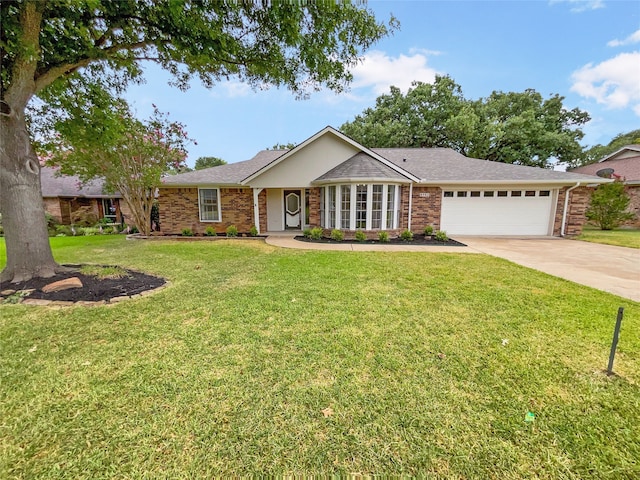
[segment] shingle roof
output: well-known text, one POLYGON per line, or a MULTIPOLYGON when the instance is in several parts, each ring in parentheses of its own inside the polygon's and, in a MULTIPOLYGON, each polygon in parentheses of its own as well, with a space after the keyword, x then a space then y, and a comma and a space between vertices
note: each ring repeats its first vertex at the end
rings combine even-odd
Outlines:
POLYGON ((377 148, 371 150, 418 177, 422 179, 422 183, 442 183, 482 182, 531 181, 535 182, 548 181, 564 181, 570 182, 598 180, 592 176, 551 170, 540 168, 501 163, 467 157, 449 148, 426 148, 422 149, 402 148, 377 148))
POLYGON ((67 176, 65 175, 57 176, 58 169, 50 167, 41 167, 41 184, 43 197, 74 197, 97 198, 108 198, 121 197, 120 193, 104 193, 104 182, 101 180, 95 180, 82 184, 79 178, 75 176, 67 176))
POLYGON ((341 164, 335 167, 316 179, 315 182, 323 182, 354 179, 387 180, 394 180, 407 181, 407 177, 403 176, 392 168, 384 164, 363 152, 359 152, 341 164))
POLYGON ((204 185, 208 184, 215 185, 238 185, 246 178, 287 152, 287 150, 264 150, 249 160, 188 172, 163 178, 163 185, 204 185))
POLYGON ((640 181, 640 152, 637 156, 614 159, 587 165, 573 169, 571 172, 589 175, 596 175, 598 171, 609 168, 613 169, 615 175, 620 175, 626 182, 635 182, 640 181))

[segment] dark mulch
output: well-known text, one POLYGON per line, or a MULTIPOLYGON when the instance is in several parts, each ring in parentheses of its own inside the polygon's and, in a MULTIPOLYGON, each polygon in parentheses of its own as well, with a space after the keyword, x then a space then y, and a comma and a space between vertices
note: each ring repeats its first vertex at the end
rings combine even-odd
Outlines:
POLYGON ((315 240, 302 236, 296 236, 295 240, 303 242, 312 243, 339 244, 370 244, 393 245, 408 245, 431 246, 459 246, 463 247, 467 245, 450 238, 447 242, 438 241, 430 237, 426 237, 422 235, 415 235, 413 241, 405 241, 398 237, 389 239, 389 242, 383 243, 377 240, 367 240, 363 242, 355 240, 344 240, 340 242, 327 238, 323 238, 319 240, 315 240))
MULTIPOLYGON (((20 283, 11 283, 5 282, 0 284, 0 293, 10 289, 14 291, 36 289, 25 298, 42 299, 53 301, 88 301, 92 302, 107 301, 115 297, 130 296, 160 287, 166 283, 166 279, 126 269, 127 276, 122 278, 99 278, 94 276, 84 275, 79 272, 81 265, 64 265, 72 270, 68 272, 61 272, 50 278, 36 278, 20 283), (83 288, 75 288, 56 292, 44 293, 41 288, 54 282, 73 277, 78 277, 83 284, 83 288)), ((0 295, 0 303, 6 299, 10 294, 0 295)))

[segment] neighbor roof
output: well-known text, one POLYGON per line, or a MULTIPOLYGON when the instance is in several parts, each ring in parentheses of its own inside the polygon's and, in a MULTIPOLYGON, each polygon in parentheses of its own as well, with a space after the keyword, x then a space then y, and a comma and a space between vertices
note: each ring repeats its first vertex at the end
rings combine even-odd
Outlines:
POLYGON ((590 175, 597 175, 598 171, 610 168, 613 169, 614 176, 619 176, 626 182, 630 182, 634 183, 640 181, 640 145, 632 145, 623 148, 595 163, 576 168, 571 172, 590 175), (622 152, 626 154, 623 158, 615 158, 621 156, 622 152))
POLYGON ((58 168, 48 167, 41 167, 41 184, 43 197, 69 197, 100 198, 112 198, 121 196, 118 192, 114 193, 105 193, 104 188, 104 182, 101 180, 94 180, 83 184, 80 179, 76 176, 58 175, 58 168))

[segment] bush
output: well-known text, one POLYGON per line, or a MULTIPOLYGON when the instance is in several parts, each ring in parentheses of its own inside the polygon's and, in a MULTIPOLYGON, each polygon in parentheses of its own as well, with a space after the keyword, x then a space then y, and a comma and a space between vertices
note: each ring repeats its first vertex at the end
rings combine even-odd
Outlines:
POLYGON ((130 233, 133 234, 139 233, 139 228, 138 230, 137 226, 134 226, 130 227, 130 233))
POLYGON ((189 237, 195 236, 194 235, 193 231, 189 228, 183 228, 181 232, 182 236, 189 237))
POLYGON ((424 235, 426 236, 430 236, 432 235, 434 230, 433 227, 434 226, 429 225, 425 227, 424 231, 424 235))
POLYGON ((358 230, 355 234, 355 239, 360 242, 364 242, 367 240, 367 236, 366 235, 362 230, 358 230))
POLYGON ((94 225, 98 222, 98 218, 96 214, 93 210, 91 206, 83 206, 71 213, 71 224, 82 227, 90 227, 94 225))
POLYGON ((380 231, 378 234, 378 240, 382 243, 387 243, 390 241, 388 232, 384 231, 380 231))
POLYGON ((55 236, 73 236, 74 234, 71 227, 67 225, 57 225, 55 228, 55 236))
POLYGON ((250 228, 249 233, 249 235, 252 237, 256 237, 258 235, 258 231, 255 225, 254 225, 250 228))
POLYGON ((440 242, 447 242, 449 239, 447 235, 446 231, 437 231, 435 235, 435 240, 439 241, 440 242))
POLYGON ((409 229, 405 230, 400 234, 400 238, 404 241, 413 241, 413 234, 409 229))
POLYGON ((207 226, 204 232, 205 236, 209 236, 213 237, 217 236, 217 234, 213 226, 207 226))
POLYGON ((226 232, 227 237, 237 237, 238 235, 238 230, 236 226, 234 225, 229 225, 231 226, 227 227, 226 232))
POLYGON ((99 227, 79 227, 77 230, 77 235, 88 236, 93 236, 98 235, 101 233, 99 227))
POLYGON ((311 238, 312 230, 309 228, 307 228, 303 230, 303 236, 306 238, 311 238))
POLYGON ((616 182, 600 185, 591 196, 591 202, 589 207, 586 212, 586 217, 600 227, 601 230, 611 230, 617 227, 626 221, 634 218, 634 214, 628 211, 629 204, 631 199, 624 189, 624 185, 620 182, 616 182))
POLYGON ((112 223, 113 223, 112 220, 106 217, 101 218, 96 224, 96 226, 101 225, 106 225, 112 223))
POLYGON ((340 242, 344 240, 344 234, 341 230, 337 229, 333 229, 331 233, 331 239, 335 241, 339 241, 340 242))
POLYGON ((316 240, 321 240, 323 236, 323 229, 319 227, 316 227, 312 229, 310 235, 311 239, 316 240))

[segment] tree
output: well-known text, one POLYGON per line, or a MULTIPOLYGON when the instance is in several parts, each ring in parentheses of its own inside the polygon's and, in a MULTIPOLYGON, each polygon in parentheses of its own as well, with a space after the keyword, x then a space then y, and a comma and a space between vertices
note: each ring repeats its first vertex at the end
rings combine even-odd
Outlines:
POLYGON ((600 185, 591 196, 591 203, 585 214, 588 219, 595 222, 602 230, 611 230, 617 227, 626 221, 634 218, 634 214, 628 211, 630 200, 630 196, 625 192, 623 183, 618 181, 600 185))
POLYGON ((548 167, 551 158, 566 163, 582 156, 582 148, 579 143, 584 134, 579 127, 589 120, 588 114, 577 109, 567 110, 563 105, 564 98, 556 95, 545 100, 534 90, 517 93, 494 92, 487 98, 474 101, 465 98, 459 85, 448 76, 437 76, 433 84, 414 83, 405 95, 397 87, 391 87, 390 93, 377 97, 375 108, 367 109, 353 121, 345 123, 341 129, 345 134, 370 147, 449 147, 465 155, 501 162, 542 167, 548 167))
POLYGON ((221 158, 210 156, 205 157, 200 157, 196 160, 195 165, 195 170, 199 170, 227 164, 227 162, 221 158))
POLYGON ((279 143, 274 144, 271 148, 267 148, 267 150, 289 150, 294 149, 296 145, 290 142, 285 144, 279 143))
POLYGON ((129 207, 134 223, 142 234, 149 235, 151 230, 151 215, 157 189, 161 186, 162 176, 170 170, 178 171, 183 167, 186 156, 186 144, 189 140, 181 124, 170 120, 156 109, 150 119, 144 122, 135 119, 124 100, 114 99, 106 92, 92 89, 89 93, 75 90, 74 103, 66 103, 67 116, 50 115, 49 131, 56 133, 48 136, 50 141, 39 145, 45 154, 49 165, 58 166, 62 174, 75 175, 85 182, 99 177, 104 180, 106 190, 112 193, 118 190, 129 207))
POLYGON ((323 85, 340 92, 352 77, 349 71, 362 51, 398 27, 393 17, 387 25, 377 22, 370 10, 347 2, 276 2, 272 3, 171 0, 157 1, 124 0, 58 1, 23 0, 13 2, 0 1, 0 57, 2 64, 0 75, 0 209, 3 217, 8 262, 0 278, 17 282, 36 276, 49 277, 61 268, 54 261, 48 241, 40 184, 40 167, 28 133, 25 110, 35 95, 43 96, 49 88, 61 93, 69 81, 81 78, 119 90, 141 77, 140 61, 153 60, 172 73, 177 87, 186 88, 190 79, 196 76, 208 87, 233 76, 255 87, 265 85, 285 86, 300 98, 323 85))
POLYGON ((640 144, 640 129, 625 133, 621 133, 614 137, 606 146, 599 144, 596 145, 587 149, 583 158, 571 163, 569 168, 576 168, 585 165, 595 163, 625 146, 633 144, 640 144))

